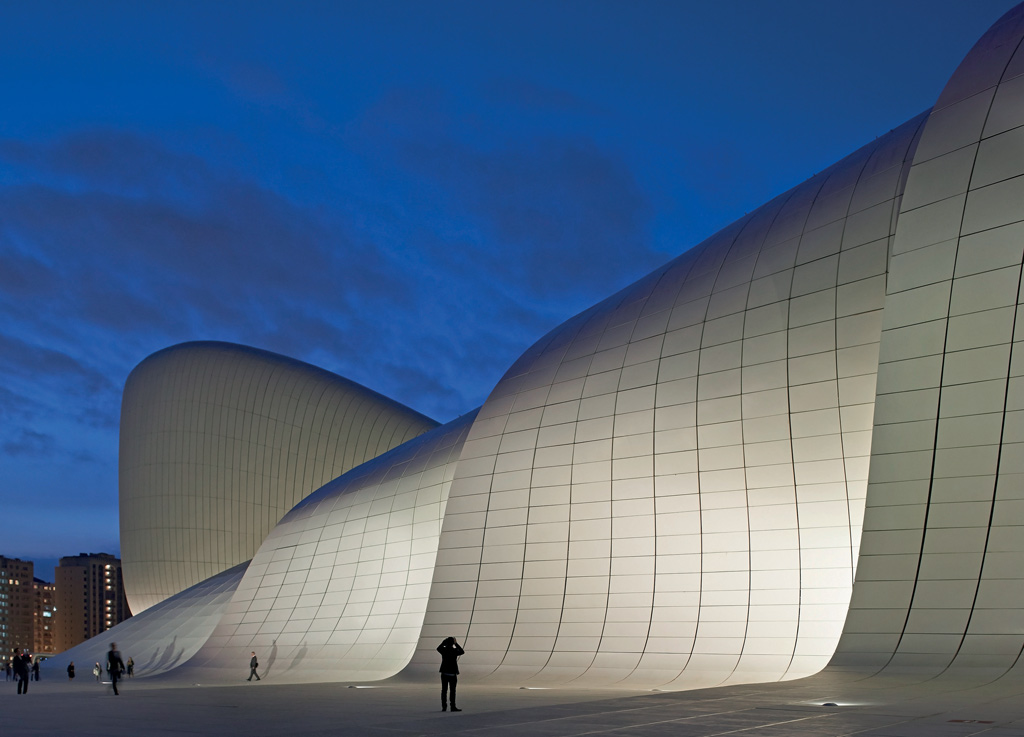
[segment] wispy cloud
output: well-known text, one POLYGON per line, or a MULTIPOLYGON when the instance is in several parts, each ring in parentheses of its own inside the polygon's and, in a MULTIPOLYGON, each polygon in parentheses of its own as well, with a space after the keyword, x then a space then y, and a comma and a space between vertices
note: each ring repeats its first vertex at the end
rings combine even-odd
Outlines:
MULTIPOLYGON (((0 141, 0 156, 14 171, 0 190, 0 247, 5 263, 0 310, 18 330, 2 337, 10 346, 0 366, 7 375, 78 371, 71 385, 113 398, 129 369, 149 352, 183 340, 214 338, 248 343, 315 362, 444 419, 475 407, 519 351, 566 315, 559 283, 575 298, 578 292, 564 275, 580 269, 582 285, 599 271, 625 262, 611 242, 640 238, 643 200, 629 189, 629 173, 594 150, 541 142, 532 150, 509 149, 488 154, 453 148, 448 160, 459 170, 435 178, 423 145, 403 144, 398 156, 415 176, 447 190, 458 202, 451 223, 466 219, 466 238, 453 242, 445 229, 414 212, 372 211, 369 221, 355 222, 348 211, 328 212, 301 204, 188 153, 177 153, 155 139, 102 129, 43 143, 0 141), (578 219, 578 227, 561 228, 555 218, 578 219)), ((114 415, 93 408, 86 414, 105 427, 114 415)))
MULTIPOLYGON (((508 135, 503 132, 500 109, 475 108, 473 114, 463 113, 457 100, 440 90, 395 90, 380 100, 359 125, 360 133, 418 183, 422 198, 461 217, 469 235, 453 245, 474 250, 476 270, 500 277, 506 288, 522 289, 524 297, 559 302, 582 296, 594 299, 659 265, 666 258, 651 247, 648 230, 653 210, 624 159, 582 135, 552 135, 538 131, 508 135), (492 113, 494 121, 481 113, 492 113)), ((536 90, 533 97, 521 93, 520 103, 537 104, 541 109, 571 107, 574 113, 585 105, 568 95, 560 97, 555 90, 536 90)), ((446 250, 454 244, 440 244, 434 255, 440 260, 453 259, 446 250)))
MULTIPOLYGON (((467 115, 445 95, 395 93, 339 138, 332 123, 317 124, 328 140, 365 162, 369 179, 359 199, 330 206, 259 182, 230 165, 150 136, 102 127, 42 141, 0 140, 0 324, 0 412, 9 421, 0 431, 7 469, 18 458, 36 465, 14 469, 20 485, 42 468, 116 469, 116 438, 121 386, 129 371, 148 354, 174 343, 200 339, 236 341, 299 358, 332 370, 443 421, 475 408, 521 352, 555 325, 661 261, 647 245, 648 204, 623 159, 584 137, 492 134, 490 121, 467 115)), ((492 89, 491 116, 510 105, 533 106, 544 115, 592 115, 584 103, 567 94, 505 82, 492 89)), ((230 83, 270 107, 294 104, 282 82, 256 68, 230 83)), ((39 483, 59 493, 59 478, 39 483)), ((112 493, 92 484, 88 497, 112 493)))
POLYGON ((114 385, 109 378, 95 368, 64 352, 48 348, 0 333, 0 370, 5 375, 23 379, 44 380, 54 380, 68 392, 89 395, 113 389, 114 385))
POLYGON ((4 453, 13 456, 36 455, 47 456, 52 455, 56 447, 55 441, 52 435, 37 432, 27 429, 21 429, 15 432, 14 437, 3 442, 2 447, 4 453))

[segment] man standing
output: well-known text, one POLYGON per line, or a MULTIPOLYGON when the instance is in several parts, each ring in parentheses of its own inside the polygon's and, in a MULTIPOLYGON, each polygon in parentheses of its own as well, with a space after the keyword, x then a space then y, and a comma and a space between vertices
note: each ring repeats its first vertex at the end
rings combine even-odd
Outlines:
POLYGON ((251 681, 254 675, 257 681, 261 680, 261 679, 257 672, 259 664, 254 650, 251 654, 250 664, 250 674, 247 680, 251 681))
POLYGON ((29 679, 29 663, 30 657, 27 653, 22 655, 20 648, 15 648, 12 662, 15 679, 18 683, 17 690, 17 694, 27 694, 29 679))
POLYGON ((117 650, 116 643, 112 642, 110 646, 110 650, 107 655, 108 664, 108 668, 112 681, 113 691, 115 695, 119 695, 117 684, 118 679, 125 668, 120 652, 117 650))
POLYGON ((436 649, 441 654, 442 662, 439 671, 441 675, 441 689, 442 711, 447 711, 448 691, 450 687, 451 705, 451 712, 462 711, 456 705, 456 694, 457 678, 459 671, 457 660, 465 652, 453 637, 447 637, 436 649))

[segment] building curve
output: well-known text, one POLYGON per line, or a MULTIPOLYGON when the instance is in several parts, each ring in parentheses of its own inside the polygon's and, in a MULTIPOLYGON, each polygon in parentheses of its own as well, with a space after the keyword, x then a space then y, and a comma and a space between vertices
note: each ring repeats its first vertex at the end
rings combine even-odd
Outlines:
POLYGON ((871 469, 860 563, 847 623, 832 665, 837 668, 935 675, 972 672, 992 677, 1018 671, 1024 642, 1019 616, 1024 604, 1024 338, 1022 275, 1024 232, 1024 5, 1017 5, 976 43, 949 81, 926 123, 908 180, 891 257, 880 352, 871 469))
POLYGON ((221 342, 191 342, 164 349, 143 360, 127 378, 122 401, 119 461, 120 536, 123 573, 130 608, 135 614, 220 572, 251 559, 281 517, 314 490, 348 470, 436 426, 436 422, 362 386, 317 367, 262 350, 221 342))
POLYGON ((455 470, 430 606, 459 613, 443 625, 425 627, 419 653, 425 664, 433 661, 432 644, 450 630, 475 651, 467 672, 496 681, 679 688, 798 677, 817 672, 829 662, 847 615, 867 483, 877 358, 885 296, 886 265, 904 183, 924 118, 922 114, 545 336, 511 368, 482 407, 455 470))
POLYGON ((133 674, 139 678, 169 673, 188 661, 207 641, 222 617, 248 565, 247 561, 211 577, 158 603, 142 612, 116 625, 106 632, 47 659, 46 668, 52 673, 61 673, 72 663, 77 661, 80 675, 84 678, 89 677, 93 663, 104 663, 111 642, 117 642, 125 660, 134 660, 133 674))
POLYGON ((300 503, 274 529, 248 567, 229 606, 204 647, 183 670, 200 678, 230 678, 252 650, 262 653, 266 676, 285 672, 298 681, 375 680, 394 675, 409 663, 424 623, 440 534, 455 464, 476 415, 474 411, 383 454, 326 485, 300 503))
POLYGON ((1016 669, 1024 644, 1019 624, 1024 556, 1024 312, 1024 5, 995 23, 955 71, 936 105, 544 336, 510 368, 480 409, 330 481, 264 536, 218 628, 185 669, 224 676, 251 647, 274 647, 292 681, 416 677, 436 673, 436 642, 453 634, 466 646, 463 672, 492 683, 681 689, 797 678, 828 668, 834 673, 914 672, 924 678, 957 671, 996 677, 1016 669), (398 541, 422 502, 430 519, 422 556, 413 566, 398 541), (413 611, 373 606, 412 591, 413 611), (431 558, 429 590, 421 577, 431 558))

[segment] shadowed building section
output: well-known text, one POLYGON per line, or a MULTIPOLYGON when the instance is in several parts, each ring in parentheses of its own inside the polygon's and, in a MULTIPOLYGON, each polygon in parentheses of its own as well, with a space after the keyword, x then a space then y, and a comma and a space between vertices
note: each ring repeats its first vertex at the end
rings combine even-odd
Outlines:
POLYGON ((124 579, 131 611, 136 614, 174 594, 253 557, 258 548, 283 515, 314 490, 352 468, 436 426, 433 421, 358 384, 308 364, 260 350, 225 343, 201 342, 177 345, 146 358, 129 376, 123 394, 120 439, 120 529, 124 579))
POLYGON ((110 642, 117 642, 125 660, 131 657, 134 662, 134 675, 142 677, 165 673, 186 662, 206 641, 221 618, 248 565, 246 562, 214 576, 149 608, 102 634, 48 659, 45 668, 54 675, 63 673, 70 662, 75 662, 78 678, 91 679, 93 663, 104 664, 110 642))

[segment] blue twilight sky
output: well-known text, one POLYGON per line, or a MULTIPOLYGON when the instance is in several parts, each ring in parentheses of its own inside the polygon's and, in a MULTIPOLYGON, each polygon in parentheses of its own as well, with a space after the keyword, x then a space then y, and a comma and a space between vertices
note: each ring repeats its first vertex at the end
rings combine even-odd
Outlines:
POLYGON ((0 554, 37 560, 37 575, 50 580, 55 557, 117 549, 117 463, 120 392, 129 370, 157 349, 183 341, 209 338, 253 345, 321 365, 444 422, 479 405, 515 357, 551 328, 929 106, 975 40, 1013 4, 1013 0, 444 1, 67 2, 0 0, 0 510, 0 554))

